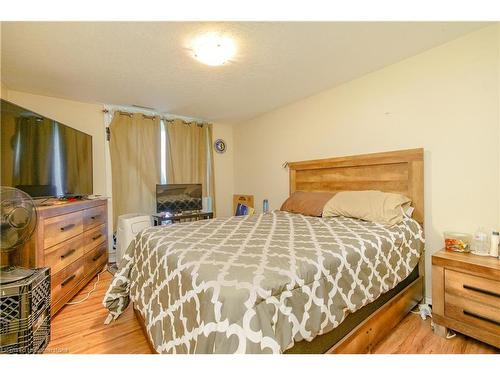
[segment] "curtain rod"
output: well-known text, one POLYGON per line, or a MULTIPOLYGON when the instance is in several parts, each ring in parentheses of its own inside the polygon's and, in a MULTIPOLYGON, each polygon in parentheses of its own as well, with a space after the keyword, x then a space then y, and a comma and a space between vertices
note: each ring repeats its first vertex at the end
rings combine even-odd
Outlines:
MULTIPOLYGON (((200 125, 209 124, 208 122, 188 121, 184 121, 186 120, 178 119, 180 120, 185 124, 195 124, 200 125)), ((134 113, 133 112, 119 111, 115 111, 117 112, 121 115, 123 115, 131 117, 134 113)), ((170 119, 166 117, 158 115, 159 118, 167 122, 173 122, 177 119, 174 118, 170 119)), ((150 116, 139 112, 134 112, 137 113, 142 114, 143 118, 153 119, 157 116, 154 115, 150 116)), ((102 112, 104 113, 108 113, 111 112, 107 109, 103 109, 102 112)))

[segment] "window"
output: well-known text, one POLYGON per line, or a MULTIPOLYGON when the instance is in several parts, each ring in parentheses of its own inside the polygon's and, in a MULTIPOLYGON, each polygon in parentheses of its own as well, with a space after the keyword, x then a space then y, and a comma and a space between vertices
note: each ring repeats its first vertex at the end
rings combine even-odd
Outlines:
POLYGON ((167 141, 166 137, 167 137, 164 120, 160 120, 160 158, 161 158, 160 163, 160 183, 162 184, 166 184, 167 182, 167 171, 166 162, 167 156, 166 158, 167 152, 167 141))

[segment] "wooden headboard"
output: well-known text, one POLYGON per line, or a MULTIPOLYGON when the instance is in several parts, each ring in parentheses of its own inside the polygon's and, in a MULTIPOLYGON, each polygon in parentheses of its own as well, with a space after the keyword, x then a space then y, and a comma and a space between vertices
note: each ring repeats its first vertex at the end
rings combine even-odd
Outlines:
POLYGON ((423 148, 415 149, 340 157, 288 163, 290 174, 290 194, 296 191, 330 191, 335 192, 353 190, 378 190, 388 192, 395 192, 403 194, 411 199, 414 209, 413 218, 423 225, 424 217, 424 175, 423 148))

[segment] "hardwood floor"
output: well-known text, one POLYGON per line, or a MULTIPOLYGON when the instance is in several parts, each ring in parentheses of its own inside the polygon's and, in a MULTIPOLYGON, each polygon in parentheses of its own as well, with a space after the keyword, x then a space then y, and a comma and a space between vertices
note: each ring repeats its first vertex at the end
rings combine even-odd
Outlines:
MULTIPOLYGON (((52 319, 51 334, 51 342, 44 353, 70 353, 74 354, 83 353, 105 354, 150 353, 147 341, 134 315, 132 308, 128 309, 119 319, 109 325, 103 325, 107 315, 107 311, 102 304, 103 297, 113 276, 108 272, 104 272, 101 276, 96 288, 87 301, 77 305, 67 305, 52 319)), ((78 301, 85 297, 92 288, 96 279, 93 279, 71 302, 78 301)))
MULTIPOLYGON (((89 299, 79 305, 66 305, 52 320, 51 342, 44 353, 90 353, 99 354, 114 353, 118 354, 131 353, 151 353, 147 342, 130 306, 124 314, 117 320, 109 325, 104 325, 104 321, 107 315, 107 311, 102 305, 102 300, 112 277, 110 273, 106 272, 101 275, 99 283, 89 299)), ((473 339, 459 334, 451 339, 445 339, 432 334, 430 318, 423 322, 418 315, 408 314, 392 333, 374 348, 374 353, 380 354, 399 353, 411 354, 496 353, 500 353, 497 349, 473 339)), ((96 279, 93 279, 72 301, 78 301, 85 297, 92 288, 96 279)))
POLYGON ((399 323, 395 330, 375 347, 373 352, 376 354, 485 354, 500 353, 500 351, 494 347, 458 333, 453 338, 447 339, 438 336, 433 333, 431 326, 431 319, 427 318, 424 322, 419 315, 410 313, 399 323))

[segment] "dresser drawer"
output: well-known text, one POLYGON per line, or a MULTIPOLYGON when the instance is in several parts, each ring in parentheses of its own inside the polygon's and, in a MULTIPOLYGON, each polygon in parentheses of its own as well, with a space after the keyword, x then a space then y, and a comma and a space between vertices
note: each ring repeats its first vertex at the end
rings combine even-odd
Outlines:
POLYGON ((84 259, 83 257, 78 260, 74 262, 56 274, 52 276, 51 283, 51 297, 52 303, 57 301, 66 294, 69 293, 78 282, 81 281, 84 276, 84 259))
POLYGON ((79 211, 70 213, 50 218, 44 220, 44 247, 45 249, 60 243, 68 239, 76 236, 82 233, 83 231, 82 211, 79 211))
POLYGON ((83 230, 87 230, 94 227, 104 224, 106 221, 106 214, 107 214, 105 205, 102 205, 91 208, 83 210, 83 230))
POLYGON ((460 297, 496 308, 500 310, 500 281, 498 281, 452 270, 446 269, 445 272, 445 293, 451 295, 459 296, 460 297))
POLYGON ((57 245, 52 247, 45 251, 45 266, 52 268, 50 273, 55 274, 67 266, 83 256, 84 252, 84 238, 82 234, 65 241, 57 245))
POLYGON ((445 316, 465 323, 478 328, 487 330, 500 336, 500 309, 490 305, 484 304, 451 294, 445 293, 445 316))
POLYGON ((107 233, 106 226, 107 225, 103 224, 98 227, 89 230, 84 233, 84 253, 87 253, 92 250, 99 245, 106 241, 107 233))
POLYGON ((84 260, 84 274, 87 275, 91 273, 97 269, 101 268, 108 262, 107 241, 85 255, 84 260))

